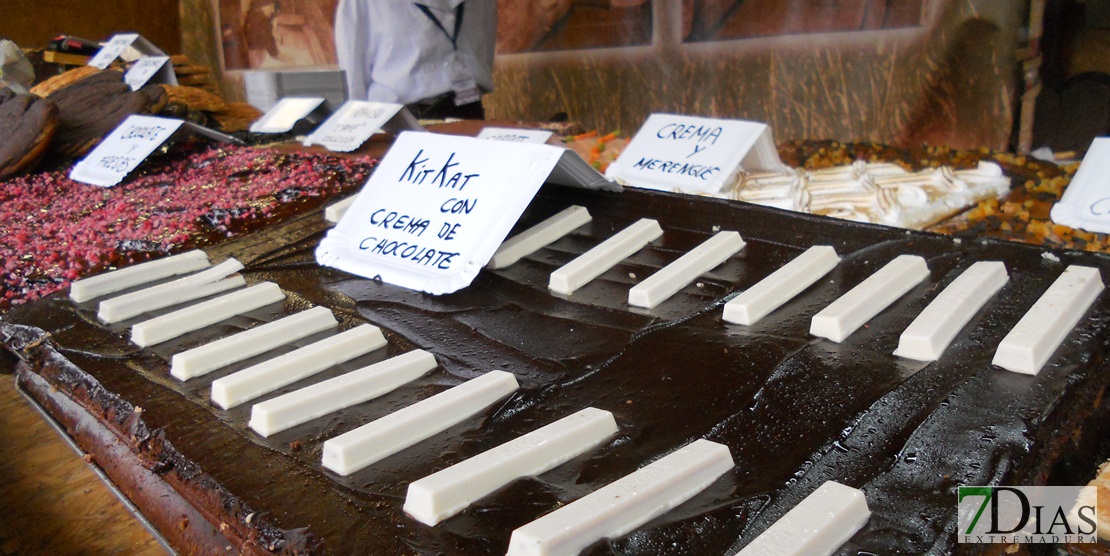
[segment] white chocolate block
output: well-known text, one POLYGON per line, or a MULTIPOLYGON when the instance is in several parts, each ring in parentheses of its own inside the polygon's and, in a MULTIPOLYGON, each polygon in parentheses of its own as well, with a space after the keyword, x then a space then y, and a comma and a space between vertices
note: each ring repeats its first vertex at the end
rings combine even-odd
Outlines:
POLYGON ((341 475, 348 475, 434 435, 474 415, 516 391, 519 386, 514 376, 507 372, 494 370, 329 440, 323 444, 322 466, 341 475))
POLYGON ((190 276, 102 301, 99 305, 98 318, 104 323, 115 323, 146 312, 159 309, 205 297, 245 285, 245 280, 240 276, 231 276, 242 269, 243 265, 235 259, 229 259, 216 266, 190 276))
POLYGON ((111 293, 167 277, 188 273, 208 267, 209 263, 207 256, 203 251, 193 250, 173 256, 132 266, 76 281, 71 284, 70 297, 74 302, 82 302, 111 293))
POLYGON ((332 223, 337 223, 353 204, 357 196, 357 194, 332 204, 325 208, 325 220, 332 223))
POLYGON ((829 480, 808 496, 739 552, 737 556, 829 556, 835 552, 866 524, 871 514, 864 493, 857 489, 829 480))
POLYGON ((1020 320, 1001 342, 991 363, 1011 371, 1033 375, 1037 374, 1069 333, 1086 313, 1104 287, 1099 269, 1071 264, 1054 282, 1020 320))
POLYGON ((660 237, 663 232, 657 221, 650 219, 641 219, 573 260, 552 273, 549 280, 549 289, 562 294, 568 295, 644 247, 648 243, 660 237))
POLYGON ((131 329, 131 342, 143 347, 153 345, 205 327, 240 314, 284 300, 285 296, 278 285, 270 282, 263 282, 251 287, 231 293, 136 324, 131 329))
POLYGON ((890 262, 813 317, 811 321, 810 334, 827 338, 835 342, 841 342, 857 329, 925 279, 930 274, 926 262, 922 257, 913 255, 901 255, 890 262))
POLYGON ((257 404, 253 406, 249 426, 258 433, 265 437, 353 405, 379 397, 425 374, 437 366, 435 356, 425 350, 415 350, 257 404))
POLYGON ((940 293, 901 334, 898 347, 894 352, 896 356, 923 361, 932 361, 938 359, 956 335, 968 322, 1002 287, 1009 279, 1004 263, 996 261, 981 261, 973 264, 940 293))
POLYGON ((616 537, 627 533, 689 499, 710 485, 734 466, 728 446, 700 439, 586 496, 514 530, 510 540, 507 556, 541 556, 574 555, 599 539, 616 537))
POLYGON ((520 477, 539 475, 588 451, 619 431, 611 412, 593 408, 587 408, 576 413, 412 483, 408 487, 404 511, 419 521, 432 526, 462 511, 472 503, 520 477))
POLYGON ((228 409, 302 379, 306 378, 335 365, 384 347, 387 343, 379 328, 367 323, 218 379, 212 382, 211 400, 223 409, 228 409))
POLYGON ((591 221, 592 217, 586 208, 579 206, 571 206, 566 209, 502 243, 491 259, 487 266, 492 269, 499 269, 512 265, 520 259, 552 243, 581 226, 591 221))
POLYGON ((818 245, 811 247, 794 259, 727 303, 724 308, 723 320, 741 325, 752 325, 796 296, 830 272, 840 262, 840 258, 831 246, 818 245))
POLYGON ((628 303, 633 306, 648 308, 653 308, 669 298, 698 277, 719 265, 742 249, 746 244, 736 231, 721 231, 629 290, 628 303))
POLYGON ((171 375, 181 380, 186 380, 203 375, 225 366, 260 354, 275 348, 308 336, 337 326, 338 322, 330 310, 324 307, 315 307, 307 310, 174 355, 171 360, 171 375))

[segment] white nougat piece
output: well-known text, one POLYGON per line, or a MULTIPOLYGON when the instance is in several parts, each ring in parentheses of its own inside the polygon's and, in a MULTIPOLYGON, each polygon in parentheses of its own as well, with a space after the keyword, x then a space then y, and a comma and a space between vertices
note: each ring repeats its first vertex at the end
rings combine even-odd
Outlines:
POLYGON ((98 318, 104 323, 115 323, 147 312, 198 299, 246 285, 245 279, 241 276, 231 276, 242 269, 243 265, 235 259, 229 259, 216 266, 190 276, 102 301, 99 305, 98 318))
POLYGON ((827 338, 835 342, 841 342, 857 329, 925 279, 930 274, 926 262, 922 257, 913 255, 900 255, 814 316, 811 321, 810 334, 827 338))
POLYGON ((416 350, 389 359, 254 405, 248 425, 259 434, 265 437, 353 405, 379 397, 427 373, 438 365, 434 355, 424 350, 416 350))
POLYGON ((935 298, 901 334, 898 347, 894 352, 896 356, 923 361, 932 361, 938 359, 957 334, 980 309, 1005 285, 1009 278, 1004 263, 997 261, 980 261, 970 266, 935 298))
POLYGON ((819 245, 810 247, 800 255, 727 303, 724 308, 722 320, 743 325, 752 325, 796 296, 830 272, 841 260, 832 246, 819 245))
POLYGON ((187 273, 206 268, 210 266, 207 255, 203 251, 193 250, 173 256, 136 265, 76 281, 71 284, 70 296, 73 301, 80 303, 91 299, 164 278, 187 273))
POLYGON ((648 243, 660 237, 663 232, 657 221, 650 219, 641 219, 568 263, 551 274, 549 280, 549 289, 561 294, 568 295, 644 247, 648 243))
POLYGON ((746 244, 736 231, 721 231, 629 290, 628 303, 633 306, 648 308, 653 308, 669 298, 698 277, 719 265, 742 249, 746 244))
POLYGON ((432 436, 474 415, 516 391, 519 386, 514 376, 507 372, 494 370, 329 440, 323 444, 322 465, 340 475, 348 475, 432 436))
POLYGON ((991 363, 1011 371, 1033 375, 1037 374, 1066 337, 1086 313, 1104 287, 1099 269, 1071 264, 1053 283, 1025 314, 1001 342, 991 363))
POLYGON ((507 556, 550 556, 579 554, 584 548, 600 539, 616 537, 627 533, 684 502, 706 488, 734 466, 728 446, 700 439, 586 496, 514 530, 510 540, 507 556))
POLYGON ((270 282, 263 282, 249 288, 237 291, 136 324, 131 329, 131 342, 143 347, 150 346, 211 325, 227 319, 283 300, 285 296, 277 284, 270 282))
POLYGON ((473 457, 410 484, 403 510, 422 523, 433 526, 465 509, 473 502, 520 477, 539 475, 595 447, 619 431, 611 412, 593 408, 587 408, 576 413, 473 457))
POLYGON ((228 409, 302 379, 309 377, 330 367, 384 347, 387 343, 379 328, 367 323, 218 379, 212 382, 211 400, 223 409, 228 409))
POLYGON ((871 514, 864 493, 857 489, 829 480, 808 496, 739 552, 737 556, 829 556, 835 552, 866 524, 871 514))
POLYGON ((579 206, 571 206, 564 210, 511 238, 502 243, 493 256, 487 266, 492 269, 499 269, 512 265, 524 257, 550 244, 583 225, 591 221, 592 217, 586 208, 579 206))
POLYGON ((325 208, 325 220, 332 223, 338 223, 342 217, 350 208, 354 203, 358 196, 357 194, 350 197, 334 203, 325 208))
POLYGON ((275 348, 314 334, 336 327, 338 323, 331 311, 325 307, 315 307, 304 311, 174 355, 171 359, 171 375, 180 380, 186 380, 203 375, 225 366, 260 354, 275 348))

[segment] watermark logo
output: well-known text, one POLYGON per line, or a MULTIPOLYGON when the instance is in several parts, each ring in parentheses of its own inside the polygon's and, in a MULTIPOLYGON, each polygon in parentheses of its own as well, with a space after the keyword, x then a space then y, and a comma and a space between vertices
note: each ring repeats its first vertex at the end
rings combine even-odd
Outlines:
POLYGON ((1097 543, 1097 526, 1098 504, 1096 487, 1066 487, 959 486, 958 491, 958 543, 1027 543, 1036 544, 1097 543))

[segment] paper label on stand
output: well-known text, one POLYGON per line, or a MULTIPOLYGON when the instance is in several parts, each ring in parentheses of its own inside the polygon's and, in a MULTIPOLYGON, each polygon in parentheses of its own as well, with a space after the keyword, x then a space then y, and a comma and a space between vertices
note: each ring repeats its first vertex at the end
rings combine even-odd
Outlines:
POLYGON ((491 127, 485 127, 477 136, 478 139, 520 143, 543 144, 552 144, 553 139, 557 140, 551 131, 535 129, 526 129, 491 127))
POLYGON ((316 253, 318 263, 403 287, 440 295, 467 287, 492 256, 564 153, 564 149, 546 145, 495 143, 473 138, 413 132, 401 133, 351 207, 321 243, 316 253))
POLYGON ((184 121, 148 116, 131 115, 110 134, 88 155, 76 164, 70 174, 70 178, 76 181, 104 187, 114 186, 120 182, 181 127, 184 121))
POLYGON ((132 90, 137 90, 144 86, 154 77, 160 73, 169 61, 169 56, 155 56, 151 57, 144 57, 135 62, 125 75, 124 80, 132 90))
MULTIPOLYGON (((768 125, 756 122, 664 114, 652 114, 618 157, 608 168, 606 177, 628 185, 661 190, 700 193, 716 193, 722 191, 741 168, 741 163, 746 160, 753 161, 745 171, 768 169, 760 167, 748 153, 754 149, 767 150, 769 144, 773 152, 774 146, 768 125)), ((764 157, 771 160, 771 167, 777 160, 777 151, 764 157)))
POLYGON ((90 59, 87 65, 101 69, 105 69, 138 39, 139 35, 134 33, 128 34, 118 34, 113 36, 97 53, 94 57, 90 59))
POLYGON ((296 123, 313 113, 324 103, 325 99, 318 97, 302 98, 288 97, 282 99, 260 118, 250 126, 250 131, 256 133, 284 133, 292 130, 296 123))
POLYGON ((304 146, 320 145, 332 151, 341 152, 351 152, 358 148, 402 110, 403 105, 365 101, 352 100, 346 102, 338 111, 331 116, 304 141, 304 146))
POLYGON ((1110 137, 1099 137, 1094 139, 1078 169, 1059 202, 1055 204, 1051 210, 1051 217, 1054 222, 1071 227, 1099 233, 1110 233, 1110 137))

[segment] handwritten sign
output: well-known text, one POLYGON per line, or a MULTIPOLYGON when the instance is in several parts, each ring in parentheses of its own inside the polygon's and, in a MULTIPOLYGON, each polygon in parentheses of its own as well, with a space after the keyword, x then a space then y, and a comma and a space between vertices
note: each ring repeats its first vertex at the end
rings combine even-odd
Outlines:
POLYGON ((141 58, 133 64, 124 76, 124 80, 132 90, 138 90, 158 75, 161 83, 176 84, 176 79, 171 66, 166 66, 170 59, 168 56, 152 56, 141 58))
POLYGON ((194 135, 229 143, 244 144, 239 140, 225 134, 188 122, 180 120, 148 116, 133 115, 129 117, 100 143, 92 152, 74 166, 69 177, 75 181, 105 187, 117 185, 159 147, 175 136, 194 135))
POLYGON ((449 293, 469 285, 481 268, 485 266, 563 154, 564 149, 545 145, 488 142, 473 138, 414 132, 401 133, 348 211, 322 241, 315 254, 320 264, 407 288, 435 294, 449 293))
POLYGON ((268 111, 262 117, 251 125, 250 131, 256 133, 283 133, 291 131, 297 122, 319 112, 326 99, 318 97, 287 97, 282 99, 268 111))
POLYGON ((320 145, 332 151, 341 152, 351 152, 358 148, 374 134, 380 132, 392 122, 399 127, 419 131, 423 129, 402 104, 395 104, 352 100, 345 103, 304 141, 304 146, 320 145))
POLYGON ((89 61, 87 65, 101 69, 105 69, 118 58, 122 58, 126 61, 133 61, 144 55, 153 56, 162 56, 166 54, 148 40, 136 33, 115 34, 89 61))
POLYGON ((492 127, 484 127, 476 137, 480 139, 508 142, 539 144, 556 144, 559 140, 551 131, 535 129, 527 129, 492 127))
POLYGON ((689 116, 654 114, 644 124, 616 161, 609 166, 606 176, 619 182, 643 188, 696 193, 718 193, 728 186, 740 170, 749 171, 771 170, 781 167, 769 127, 762 123, 737 120, 713 119, 689 116))
POLYGON ((1074 176, 1059 202, 1054 205, 1050 214, 1054 222, 1071 227, 1098 233, 1110 233, 1110 137, 1097 137, 1092 143, 1074 176))

